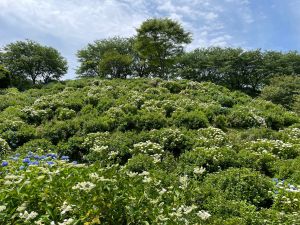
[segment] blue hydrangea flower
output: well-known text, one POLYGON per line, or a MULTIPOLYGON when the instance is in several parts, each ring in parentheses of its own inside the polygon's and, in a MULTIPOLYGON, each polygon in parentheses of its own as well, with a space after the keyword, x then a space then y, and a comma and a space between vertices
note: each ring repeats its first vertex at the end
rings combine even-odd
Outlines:
POLYGON ((23 158, 23 163, 30 163, 30 158, 25 158, 24 160, 23 158))
POLYGON ((34 161, 29 163, 31 165, 39 165, 39 162, 38 161, 34 161))
POLYGON ((21 170, 25 169, 25 166, 21 166, 20 165, 19 170, 21 170))
POLYGON ((69 156, 63 156, 62 155, 61 160, 65 160, 68 161, 69 160, 69 156))
POLYGON ((2 167, 8 166, 8 162, 7 161, 3 161, 1 164, 2 167))

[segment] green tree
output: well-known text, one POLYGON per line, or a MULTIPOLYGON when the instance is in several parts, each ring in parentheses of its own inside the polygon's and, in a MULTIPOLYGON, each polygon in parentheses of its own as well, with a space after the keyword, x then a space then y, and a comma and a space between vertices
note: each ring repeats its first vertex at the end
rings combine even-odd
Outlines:
POLYGON ((11 43, 5 46, 2 51, 1 62, 7 70, 8 70, 19 80, 25 80, 29 79, 35 85, 38 80, 44 80, 42 81, 47 82, 52 79, 58 79, 64 75, 68 71, 67 62, 60 54, 57 50, 51 47, 43 46, 36 42, 29 40, 24 41, 18 41, 14 43, 11 43))
POLYGON ((105 52, 101 60, 99 66, 100 71, 99 72, 103 77, 107 77, 108 76, 111 78, 126 78, 127 75, 131 75, 131 70, 130 66, 132 63, 132 57, 129 55, 124 55, 115 50, 105 52))
MULTIPOLYGON (((86 48, 78 51, 77 55, 80 65, 76 72, 79 76, 86 77, 90 77, 99 76, 104 77, 109 76, 112 71, 117 68, 109 68, 109 65, 116 65, 111 61, 117 62, 118 59, 121 59, 120 64, 123 64, 121 67, 124 69, 125 63, 124 65, 124 61, 128 60, 132 53, 132 45, 130 39, 128 38, 113 37, 108 39, 98 40, 92 44, 88 44, 86 48), (108 63, 106 66, 104 62, 108 63)), ((128 67, 126 69, 128 72, 130 64, 127 64, 128 67)))
POLYGON ((170 70, 174 64, 178 56, 182 55, 184 48, 184 44, 187 44, 191 42, 191 35, 189 32, 185 32, 182 26, 177 22, 167 18, 161 19, 156 18, 154 19, 149 19, 142 23, 142 25, 137 30, 137 35, 135 41, 134 47, 137 52, 142 60, 150 67, 150 72, 153 77, 168 78, 170 77, 170 70))
POLYGON ((5 87, 11 86, 10 72, 4 68, 4 67, 0 65, 0 88, 7 88, 5 87))

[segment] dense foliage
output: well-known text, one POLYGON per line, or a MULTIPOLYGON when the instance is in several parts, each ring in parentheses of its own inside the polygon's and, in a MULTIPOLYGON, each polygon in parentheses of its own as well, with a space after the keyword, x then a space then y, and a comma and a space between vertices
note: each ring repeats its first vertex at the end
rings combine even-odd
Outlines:
POLYGON ((186 80, 174 81, 165 81, 161 79, 139 79, 123 80, 81 79, 74 81, 51 83, 42 87, 21 92, 13 88, 3 90, 0 96, 0 224, 9 224, 189 224, 300 224, 300 194, 300 121, 299 114, 259 97, 253 98, 243 93, 207 82, 200 83, 186 80))

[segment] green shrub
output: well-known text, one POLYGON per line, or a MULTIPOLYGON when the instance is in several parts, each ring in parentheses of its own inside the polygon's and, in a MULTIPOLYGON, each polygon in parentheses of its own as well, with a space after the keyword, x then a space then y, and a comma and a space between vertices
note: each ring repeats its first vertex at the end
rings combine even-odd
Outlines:
POLYGON ((246 168, 231 168, 226 170, 213 174, 207 176, 204 181, 205 185, 211 188, 212 193, 217 192, 222 192, 226 199, 233 200, 244 200, 251 204, 256 205, 254 206, 269 208, 272 204, 272 197, 269 191, 272 191, 273 185, 271 179, 267 177, 262 175, 258 172, 256 172, 246 168))
POLYGON ((207 127, 209 124, 208 120, 206 116, 203 112, 199 111, 183 112, 185 111, 175 111, 172 115, 173 122, 178 126, 183 126, 189 129, 197 129, 207 127))
POLYGON ((193 174, 194 169, 197 167, 199 168, 203 167, 209 173, 223 170, 227 168, 237 166, 237 161, 236 152, 229 148, 224 147, 220 148, 220 147, 205 148, 201 147, 197 147, 191 151, 186 152, 181 155, 179 159, 179 169, 184 172, 188 174, 193 174))
POLYGON ((56 152, 56 146, 53 145, 49 140, 45 139, 34 139, 29 141, 23 145, 17 148, 17 152, 22 154, 26 154, 29 152, 37 153, 38 154, 42 154, 50 152, 56 152))
POLYGON ((137 114, 136 119, 136 125, 137 129, 142 130, 160 129, 161 128, 167 126, 167 120, 163 112, 158 111, 152 112, 142 110, 137 114))
POLYGON ((66 121, 54 121, 50 123, 45 124, 44 126, 39 128, 41 132, 41 137, 42 137, 49 140, 54 144, 56 144, 60 141, 66 140, 70 137, 76 134, 80 129, 80 124, 75 120, 68 120, 66 121))

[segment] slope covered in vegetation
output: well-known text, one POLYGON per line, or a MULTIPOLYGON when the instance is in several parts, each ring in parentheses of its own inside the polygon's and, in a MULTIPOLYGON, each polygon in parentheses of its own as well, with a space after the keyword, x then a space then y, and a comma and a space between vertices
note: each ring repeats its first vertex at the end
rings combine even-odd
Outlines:
POLYGON ((40 89, 30 89, 22 93, 13 88, 2 90, 0 97, 0 149, 1 155, 0 178, 0 224, 223 224, 300 224, 300 121, 299 115, 280 106, 259 98, 252 98, 241 92, 232 92, 225 88, 208 82, 201 83, 183 80, 177 81, 165 81, 158 79, 104 80, 100 79, 81 79, 81 80, 53 83, 44 86, 40 89))

